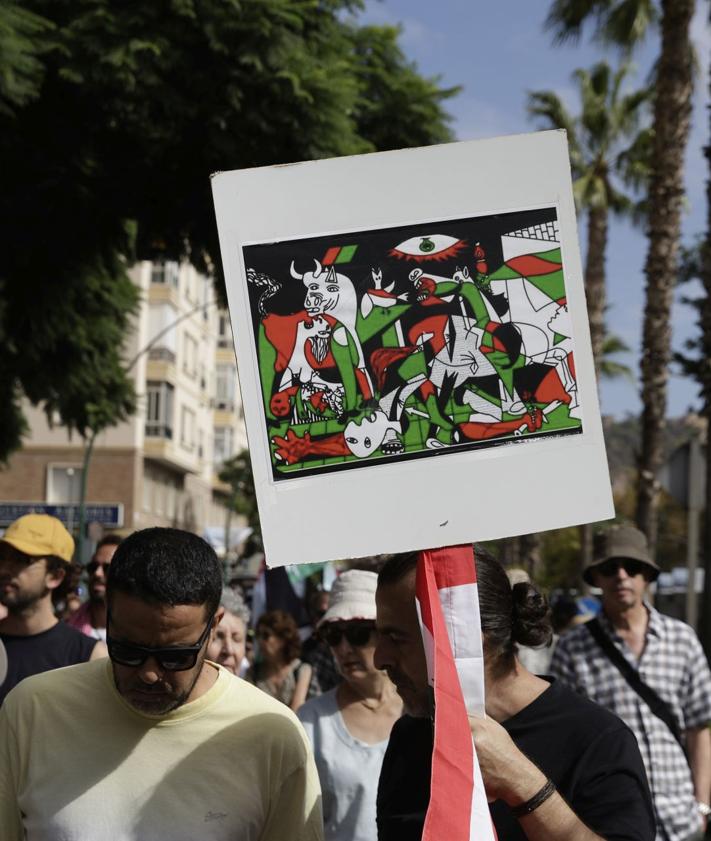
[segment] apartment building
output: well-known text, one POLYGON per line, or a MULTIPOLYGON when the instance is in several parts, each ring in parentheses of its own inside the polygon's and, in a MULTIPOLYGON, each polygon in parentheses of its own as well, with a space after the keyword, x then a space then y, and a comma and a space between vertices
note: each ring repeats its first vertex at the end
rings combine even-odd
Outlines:
MULTIPOLYGON (((87 475, 88 518, 125 533, 149 526, 175 526, 206 535, 225 528, 227 489, 216 477, 223 461, 247 446, 229 317, 216 301, 212 281, 196 272, 192 266, 173 262, 153 263, 136 263, 130 275, 141 292, 141 303, 123 354, 138 396, 138 412, 126 422, 97 435, 87 475)), ((25 439, 23 449, 13 455, 6 470, 0 470, 0 528, 28 507, 53 505, 70 526, 76 524, 85 442, 59 425, 50 425, 41 409, 26 407, 31 434, 25 439)))

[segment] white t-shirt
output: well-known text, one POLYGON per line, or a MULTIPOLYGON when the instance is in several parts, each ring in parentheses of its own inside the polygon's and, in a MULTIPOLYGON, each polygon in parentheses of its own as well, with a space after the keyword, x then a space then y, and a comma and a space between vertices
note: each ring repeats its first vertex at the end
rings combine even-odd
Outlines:
POLYGON ((371 744, 364 743, 351 735, 338 708, 335 689, 308 701, 297 713, 312 744, 322 788, 323 802, 324 830, 326 841, 372 841, 377 837, 376 820, 376 798, 381 767, 388 741, 371 744))
POLYGON ((0 711, 0 840, 5 841, 238 841, 321 841, 322 831, 317 774, 304 732, 290 709, 221 668, 213 686, 203 696, 163 716, 149 716, 132 709, 116 691, 109 659, 102 659, 26 678, 8 695, 0 711))

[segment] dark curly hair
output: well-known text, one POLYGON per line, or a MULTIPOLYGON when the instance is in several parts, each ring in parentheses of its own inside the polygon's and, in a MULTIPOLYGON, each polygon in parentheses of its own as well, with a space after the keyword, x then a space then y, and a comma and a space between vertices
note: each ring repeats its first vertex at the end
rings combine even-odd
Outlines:
POLYGON ((71 594, 77 592, 80 581, 82 570, 82 566, 72 562, 67 562, 58 556, 48 555, 46 558, 46 571, 49 573, 55 573, 61 571, 65 573, 61 582, 57 587, 52 590, 52 600, 55 605, 63 601, 71 594))
MULTIPOLYGON (((534 647, 548 644, 552 637, 549 606, 546 599, 531 583, 518 583, 512 587, 503 567, 492 555, 482 548, 474 546, 474 551, 477 570, 478 594, 482 628, 490 665, 501 673, 508 673, 513 667, 517 644, 534 647)), ((417 553, 410 552, 388 556, 379 574, 378 587, 387 586, 400 580, 417 567, 417 553)))
POLYGON ((261 615, 256 626, 257 636, 262 628, 269 630, 285 642, 282 652, 282 658, 286 664, 298 657, 301 651, 301 643, 296 622, 290 614, 278 609, 269 611, 261 615))

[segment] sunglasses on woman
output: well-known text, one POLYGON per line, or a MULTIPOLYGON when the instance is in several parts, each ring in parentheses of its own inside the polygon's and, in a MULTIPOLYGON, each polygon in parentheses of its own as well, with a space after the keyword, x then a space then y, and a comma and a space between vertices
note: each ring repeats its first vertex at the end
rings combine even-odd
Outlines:
POLYGON ((594 567, 603 577, 610 577, 616 575, 620 568, 624 569, 627 575, 631 577, 641 574, 646 576, 648 568, 647 564, 633 559, 619 558, 612 558, 594 567))
POLYGON ((149 657, 153 657, 163 670, 176 672, 192 669, 196 664, 198 656, 208 636, 214 620, 214 615, 210 617, 200 638, 195 644, 166 647, 147 647, 124 641, 119 641, 109 635, 108 628, 111 622, 110 611, 107 615, 107 631, 106 642, 110 659, 120 665, 136 668, 143 665, 149 657))
POLYGON ((320 635, 330 647, 336 647, 340 644, 343 636, 351 646, 358 647, 362 647, 368 644, 375 629, 374 625, 370 624, 351 624, 344 626, 340 626, 332 624, 328 624, 321 628, 320 635))

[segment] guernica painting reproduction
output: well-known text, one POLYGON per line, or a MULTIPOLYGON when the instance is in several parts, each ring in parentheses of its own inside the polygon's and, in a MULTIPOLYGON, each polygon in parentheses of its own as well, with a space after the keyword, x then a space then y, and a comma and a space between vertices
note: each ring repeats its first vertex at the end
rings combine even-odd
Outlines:
POLYGON ((490 447, 536 435, 570 435, 582 431, 572 332, 568 311, 556 208, 544 209, 249 246, 244 253, 265 420, 274 479, 288 478, 309 471, 342 470, 389 460, 435 456, 459 449, 490 447))
POLYGON ((268 564, 272 565, 426 548, 495 538, 604 519, 613 513, 589 336, 566 140, 563 132, 543 133, 217 174, 213 188, 248 438, 268 564))

